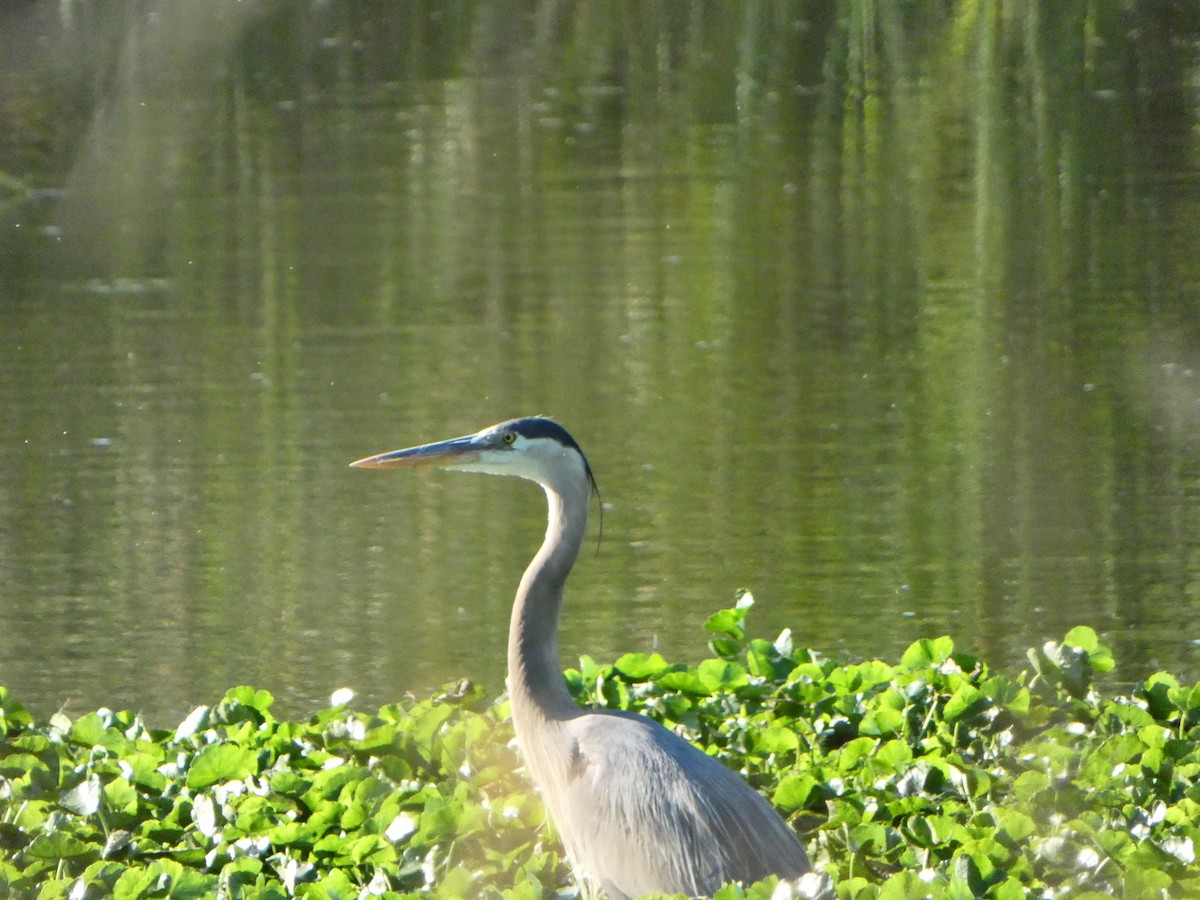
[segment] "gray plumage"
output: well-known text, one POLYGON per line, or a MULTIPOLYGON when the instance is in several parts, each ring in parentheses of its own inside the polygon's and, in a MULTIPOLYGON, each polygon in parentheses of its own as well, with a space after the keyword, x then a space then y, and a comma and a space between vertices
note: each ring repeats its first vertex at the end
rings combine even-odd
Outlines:
POLYGON ((560 670, 557 640, 564 585, 584 538, 593 478, 584 453, 565 430, 547 418, 529 418, 505 422, 464 438, 373 456, 352 464, 376 468, 433 464, 445 468, 523 477, 542 485, 549 507, 546 538, 522 577, 513 607, 508 644, 508 685, 514 727, 525 763, 563 842, 569 862, 586 895, 602 893, 613 900, 628 900, 654 891, 706 897, 730 881, 752 882, 773 873, 790 880, 812 870, 796 834, 765 800, 732 771, 654 721, 628 712, 582 710, 569 696, 560 670))

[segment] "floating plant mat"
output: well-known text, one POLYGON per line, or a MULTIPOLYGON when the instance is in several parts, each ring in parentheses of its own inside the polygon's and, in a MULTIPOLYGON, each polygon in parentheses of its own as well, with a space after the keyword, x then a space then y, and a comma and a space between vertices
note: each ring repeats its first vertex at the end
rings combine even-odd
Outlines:
MULTIPOLYGON (((712 655, 695 666, 672 664, 656 654, 629 654, 606 666, 586 658, 565 676, 579 702, 654 716, 741 773, 801 832, 817 870, 789 891, 773 882, 722 889, 718 897, 1014 898, 1052 893, 1080 897, 1200 896, 1200 869, 1195 860, 1200 818, 1200 688, 1159 673, 1119 697, 1095 688, 1092 677, 1112 668, 1112 656, 1090 628, 1075 628, 1062 640, 1030 651, 1030 671, 1012 676, 996 673, 943 637, 915 642, 898 661, 836 662, 794 645, 787 631, 774 641, 746 637, 749 596, 708 618, 712 655)), ((522 776, 504 701, 466 683, 367 713, 340 702, 303 723, 275 720, 269 693, 238 686, 212 707, 198 707, 176 730, 154 730, 135 713, 100 710, 71 721, 60 713, 41 723, 0 688, 0 893, 21 897, 479 897, 534 898, 572 895, 570 874, 537 796, 522 776)))

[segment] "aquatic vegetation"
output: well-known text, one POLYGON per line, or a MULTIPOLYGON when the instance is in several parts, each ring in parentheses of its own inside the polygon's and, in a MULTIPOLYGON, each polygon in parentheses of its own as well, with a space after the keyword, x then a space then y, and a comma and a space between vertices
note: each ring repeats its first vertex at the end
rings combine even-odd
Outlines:
MULTIPOLYGON (((773 642, 746 637, 747 599, 708 618, 712 655, 695 666, 672 664, 656 654, 628 654, 605 666, 586 657, 566 678, 581 703, 641 711, 677 730, 743 774, 797 825, 822 876, 807 876, 801 892, 837 898, 1200 896, 1195 850, 1200 837, 1200 688, 1159 673, 1123 696, 1105 696, 1091 682, 1113 665, 1111 655, 1088 627, 1030 652, 1032 674, 1013 677, 995 672, 945 638, 916 641, 898 662, 837 663, 794 645, 786 632, 773 642)), ((305 723, 275 720, 268 692, 236 687, 214 706, 196 708, 174 732, 151 729, 135 713, 100 710, 71 721, 60 714, 40 723, 0 687, 0 892, 20 897, 488 897, 520 899, 557 896, 570 878, 538 799, 519 771, 505 704, 466 683, 369 713, 336 704, 305 723)), ((757 886, 725 888, 720 899, 780 897, 772 879, 757 886)))

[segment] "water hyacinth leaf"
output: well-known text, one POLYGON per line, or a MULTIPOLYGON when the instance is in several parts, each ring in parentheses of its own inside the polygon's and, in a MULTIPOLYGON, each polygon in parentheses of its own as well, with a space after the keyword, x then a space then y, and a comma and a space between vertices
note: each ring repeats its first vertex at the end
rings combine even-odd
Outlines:
POLYGON ((1145 700, 1148 712, 1156 721, 1169 722, 1174 718, 1178 707, 1172 698, 1180 686, 1174 677, 1166 673, 1158 672, 1148 677, 1137 693, 1145 700))
POLYGON ((113 885, 124 872, 126 867, 119 863, 104 861, 97 861, 86 868, 80 876, 76 886, 73 890, 81 890, 78 885, 82 885, 96 893, 111 895, 113 885))
POLYGON ((445 724, 455 713, 455 708, 447 704, 422 704, 412 710, 409 721, 410 728, 408 733, 419 753, 427 760, 432 759, 435 738, 445 724))
POLYGON ((296 771, 285 770, 273 773, 270 778, 270 786, 272 790, 278 793, 294 797, 299 796, 308 791, 312 784, 311 780, 296 771))
POLYGON ((682 722, 691 714, 695 707, 694 701, 683 694, 673 694, 662 698, 662 707, 666 720, 674 722, 682 722))
POLYGON ((877 896, 878 900, 926 900, 930 895, 929 886, 922 880, 917 872, 906 870, 895 874, 888 878, 880 888, 877 896))
POLYGON ((881 704, 874 707, 864 716, 859 728, 863 734, 878 737, 899 734, 905 726, 906 718, 903 711, 890 706, 881 704))
POLYGON ((783 725, 776 724, 751 732, 751 740, 756 751, 766 754, 784 754, 796 751, 799 746, 799 740, 794 731, 783 725))
POLYGON ((1077 626, 1069 631, 1063 640, 1063 645, 1083 651, 1087 654, 1087 661, 1093 671, 1102 673, 1111 671, 1114 665, 1111 649, 1099 642, 1096 632, 1088 626, 1077 626))
POLYGON ((6 688, 0 686, 0 734, 4 734, 10 731, 28 727, 32 725, 34 721, 32 716, 24 706, 12 696, 6 688))
POLYGON ((887 831, 882 823, 873 822, 856 826, 850 831, 848 843, 848 847, 855 852, 864 852, 879 856, 887 847, 887 831))
POLYGON ((166 889, 168 897, 188 900, 209 897, 215 892, 217 877, 207 875, 193 868, 184 866, 176 860, 159 860, 151 864, 150 871, 158 871, 157 885, 166 889))
POLYGON ((1164 852, 1173 857, 1180 863, 1186 866, 1196 862, 1195 844, 1190 836, 1168 836, 1161 843, 1161 847, 1164 852))
POLYGON ((460 815, 460 808, 458 804, 441 798, 436 798, 429 801, 420 815, 418 832, 414 836, 413 841, 421 843, 433 843, 452 836, 457 832, 460 815))
POLYGON ((972 685, 965 683, 960 685, 946 704, 944 714, 946 721, 953 724, 962 719, 975 715, 990 705, 988 698, 977 688, 972 685))
POLYGON ((987 679, 980 686, 980 690, 998 706, 1003 706, 1013 713, 1024 714, 1028 712, 1030 703, 1030 693, 1027 688, 1015 683, 1004 676, 996 676, 987 679))
POLYGON ((339 819, 339 827, 343 830, 348 832, 356 830, 371 817, 369 811, 365 805, 360 803, 353 803, 346 807, 339 819))
POLYGON ((726 636, 736 641, 741 641, 745 639, 744 625, 746 614, 746 608, 726 608, 713 613, 704 623, 705 630, 717 634, 726 636))
POLYGON ((270 829, 266 835, 272 846, 278 846, 298 845, 310 848, 316 839, 316 833, 309 824, 292 821, 286 821, 270 829))
POLYGON ((269 708, 274 702, 273 696, 270 692, 243 685, 230 689, 213 710, 212 717, 214 721, 230 725, 246 722, 260 724, 270 719, 269 708))
POLYGON ((1063 689, 1071 696, 1078 699, 1084 698, 1090 690, 1092 671, 1087 652, 1079 648, 1048 641, 1040 650, 1030 650, 1028 656, 1039 675, 1051 687, 1063 689))
POLYGON ((112 888, 112 894, 113 900, 136 900, 150 895, 149 892, 158 880, 158 873, 144 868, 127 868, 119 877, 112 888))
POLYGON ((721 659, 709 659, 701 662, 697 669, 697 673, 710 694, 722 691, 732 691, 747 684, 749 680, 748 674, 740 664, 732 661, 721 659))
POLYGON ((795 651, 795 647, 791 628, 784 628, 777 637, 773 644, 774 649, 781 657, 790 658, 795 651))
POLYGON ((911 670, 918 670, 938 667, 952 656, 954 646, 953 641, 948 636, 934 639, 921 639, 910 645, 901 657, 901 666, 911 670))
POLYGON ((859 765, 860 761, 868 756, 875 750, 879 743, 876 739, 868 737, 861 737, 850 741, 842 746, 836 760, 839 769, 843 772, 850 771, 859 765))
POLYGON ((875 753, 874 759, 877 764, 891 771, 900 771, 913 760, 913 749, 903 740, 891 740, 879 746, 875 753))
POLYGON ((629 709, 631 697, 628 684, 624 680, 618 679, 609 679, 602 684, 601 695, 605 706, 610 709, 625 710, 629 709))
POLYGON ((1124 896, 1135 898, 1146 898, 1167 896, 1173 882, 1172 876, 1158 867, 1150 866, 1131 865, 1125 873, 1123 881, 1124 896))
POLYGON ((103 715, 99 712, 93 712, 81 717, 73 723, 69 733, 70 741, 87 746, 102 746, 107 749, 116 751, 124 748, 129 742, 122 733, 111 726, 111 714, 103 715))
POLYGON ((681 691, 700 696, 707 696, 713 692, 707 683, 694 668, 680 671, 670 671, 663 674, 657 679, 657 684, 669 690, 681 691))
POLYGON ((815 792, 820 788, 820 782, 811 775, 794 773, 783 776, 772 795, 772 801, 774 805, 784 812, 789 813, 810 805, 815 792))
POLYGON ((47 763, 34 754, 20 753, 12 753, 6 756, 0 756, 0 776, 15 778, 23 774, 40 780, 45 779, 49 781, 52 776, 51 770, 47 763))
POLYGON ((854 667, 856 690, 863 691, 868 691, 879 686, 889 684, 894 676, 894 668, 881 660, 868 660, 854 667))
POLYGON ((187 781, 188 787, 194 790, 206 788, 216 783, 245 778, 257 773, 257 754, 251 750, 232 743, 222 743, 208 746, 197 754, 188 770, 187 781))
POLYGON ((993 813, 996 818, 998 827, 1012 842, 1019 844, 1033 835, 1036 831, 1036 825, 1034 819, 1020 810, 999 807, 994 809, 993 813))
POLYGON ((903 829, 910 843, 922 848, 931 848, 937 846, 939 842, 937 833, 928 819, 914 816, 904 823, 903 829))
POLYGON ((724 637, 718 637, 709 642, 709 646, 715 656, 724 659, 735 659, 740 655, 742 647, 741 643, 735 639, 724 637))
POLYGON ((396 851, 393 845, 384 837, 380 835, 364 835, 351 844, 349 850, 350 859, 354 865, 362 865, 368 863, 375 865, 388 865, 396 860, 396 851))
MULTIPOLYGON (((988 895, 992 900, 1026 900, 1028 894, 1025 887, 1016 879, 1008 878, 990 887, 988 895)), ((1086 900, 1082 896, 1079 900, 1086 900)))
POLYGON ((93 775, 60 797, 60 805, 82 816, 90 816, 95 814, 100 808, 102 796, 102 785, 98 776, 93 775))
POLYGON ((114 778, 103 786, 103 799, 109 810, 127 816, 133 816, 137 813, 139 801, 139 795, 133 784, 124 778, 114 778))
POLYGON ((642 653, 626 653, 613 664, 613 669, 628 680, 635 681, 643 681, 653 677, 668 669, 669 665, 663 657, 657 653, 646 654, 642 653))
POLYGON ((52 860, 69 858, 92 854, 99 855, 101 847, 95 843, 83 841, 64 831, 59 831, 53 833, 38 835, 24 851, 26 855, 38 859, 52 860))
POLYGON ((365 770, 352 766, 339 766, 319 772, 312 777, 311 787, 299 798, 310 809, 315 810, 323 800, 327 800, 337 797, 346 785, 359 779, 365 774, 365 770))

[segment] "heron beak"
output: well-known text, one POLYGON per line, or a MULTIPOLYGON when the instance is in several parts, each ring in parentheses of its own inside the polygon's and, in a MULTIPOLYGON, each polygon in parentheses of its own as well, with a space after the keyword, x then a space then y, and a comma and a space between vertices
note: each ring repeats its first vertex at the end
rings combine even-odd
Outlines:
POLYGON ((392 451, 364 458, 350 463, 351 467, 374 468, 414 468, 432 465, 450 468, 460 464, 467 464, 479 459, 482 449, 475 441, 475 434, 445 441, 392 451))

